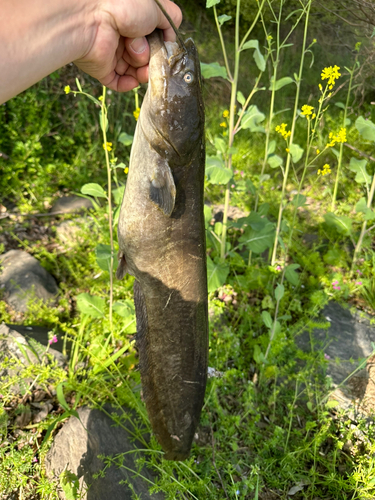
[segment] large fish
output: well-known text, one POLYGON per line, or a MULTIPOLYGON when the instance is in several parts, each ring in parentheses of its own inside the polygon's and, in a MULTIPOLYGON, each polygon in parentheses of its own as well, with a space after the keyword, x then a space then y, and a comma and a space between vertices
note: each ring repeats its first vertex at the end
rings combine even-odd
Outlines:
POLYGON ((137 325, 137 338, 143 394, 152 428, 165 453, 164 458, 171 460, 183 460, 188 457, 202 408, 207 377, 208 338, 207 286, 203 188, 205 175, 204 110, 202 98, 200 67, 196 48, 191 38, 184 43, 163 42, 163 31, 157 30, 147 37, 150 47, 149 84, 140 112, 131 153, 127 183, 119 218, 118 232, 119 248, 119 264, 117 276, 120 280, 127 272, 135 277, 134 291, 137 325))

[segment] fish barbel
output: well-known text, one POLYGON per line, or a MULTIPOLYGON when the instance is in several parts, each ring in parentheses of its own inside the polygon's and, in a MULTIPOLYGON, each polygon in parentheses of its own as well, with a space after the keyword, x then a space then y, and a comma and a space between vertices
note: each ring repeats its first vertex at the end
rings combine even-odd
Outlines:
POLYGON ((207 284, 203 189, 205 169, 204 116, 199 59, 194 42, 190 39, 183 43, 164 42, 162 30, 156 30, 147 37, 150 46, 149 83, 140 112, 131 152, 128 177, 118 223, 119 261, 117 276, 120 280, 127 272, 135 277, 134 296, 137 324, 137 340, 143 395, 152 428, 165 453, 164 458, 171 460, 183 460, 188 457, 203 404, 207 375, 208 339, 207 284))

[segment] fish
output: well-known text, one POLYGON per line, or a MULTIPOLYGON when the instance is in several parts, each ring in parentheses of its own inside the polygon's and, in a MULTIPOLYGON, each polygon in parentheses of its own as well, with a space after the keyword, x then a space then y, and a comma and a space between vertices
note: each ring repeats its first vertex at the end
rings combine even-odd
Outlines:
POLYGON ((205 120, 199 59, 196 47, 191 38, 182 43, 164 41, 162 31, 157 29, 147 37, 150 48, 149 81, 138 119, 130 157, 129 170, 118 222, 119 264, 115 275, 121 280, 127 273, 134 276, 134 298, 137 328, 136 341, 138 352, 143 396, 152 429, 164 452, 165 460, 185 460, 189 456, 203 405, 207 378, 208 348, 208 325, 207 282, 204 205, 205 147, 204 132, 205 120))

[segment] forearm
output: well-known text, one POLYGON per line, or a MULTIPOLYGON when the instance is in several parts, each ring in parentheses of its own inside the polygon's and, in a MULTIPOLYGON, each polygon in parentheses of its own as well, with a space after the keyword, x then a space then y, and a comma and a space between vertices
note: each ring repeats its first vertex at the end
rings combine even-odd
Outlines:
POLYGON ((94 39, 96 30, 95 15, 95 2, 79 0, 0 0, 0 103, 4 102, 11 97, 22 91, 57 69, 70 62, 83 57, 94 39))

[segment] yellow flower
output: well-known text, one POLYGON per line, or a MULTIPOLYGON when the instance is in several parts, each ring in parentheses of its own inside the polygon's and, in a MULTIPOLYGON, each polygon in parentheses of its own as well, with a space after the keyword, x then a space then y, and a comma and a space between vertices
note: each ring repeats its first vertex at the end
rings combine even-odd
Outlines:
POLYGON ((103 96, 99 96, 98 100, 101 101, 103 101, 103 96))
POLYGON ((316 151, 317 156, 319 153, 320 155, 320 151, 318 148, 316 151))
POLYGON ((338 133, 335 138, 337 143, 345 143, 347 139, 346 134, 346 128, 341 128, 339 132, 338 133))
POLYGON ((224 110, 223 114, 222 114, 224 118, 227 118, 229 115, 229 110, 224 110))
POLYGON ((328 80, 327 84, 329 87, 329 89, 332 89, 334 85, 336 80, 341 76, 341 73, 339 73, 340 68, 336 64, 334 67, 330 66, 323 69, 321 75, 321 79, 324 80, 328 80))
POLYGON ((288 148, 286 148, 286 152, 289 153, 290 151, 290 149, 288 148))
POLYGON ((64 90, 66 94, 69 94, 71 91, 70 86, 68 85, 64 87, 64 90))
POLYGON ((125 174, 128 174, 129 170, 128 166, 127 168, 126 166, 124 170, 125 174))
POLYGON ((318 175, 320 175, 324 176, 331 173, 331 169, 329 165, 327 164, 324 165, 322 171, 320 168, 318 171, 318 175))
POLYGON ((226 122, 221 122, 220 125, 221 127, 226 128, 227 126, 226 122))
POLYGON ((313 113, 312 118, 313 119, 317 118, 316 117, 316 113, 313 113))
MULTIPOLYGON (((322 93, 323 88, 321 84, 319 84, 319 88, 322 93)), ((319 100, 319 102, 320 102, 320 101, 319 100)))
POLYGON ((272 40, 273 38, 273 36, 272 35, 268 35, 267 39, 268 37, 268 40, 272 40))
POLYGON ((103 149, 108 151, 109 153, 112 149, 112 143, 110 142, 105 143, 107 144, 103 144, 103 149))
POLYGON ((140 108, 138 107, 133 111, 133 115, 136 121, 138 120, 140 112, 140 108))
POLYGON ((287 125, 286 123, 282 123, 281 125, 276 126, 275 131, 281 135, 285 140, 291 135, 291 131, 287 131, 286 129, 287 125))
POLYGON ((315 107, 307 105, 303 105, 302 108, 302 112, 301 114, 307 117, 310 115, 312 115, 314 108, 315 107))

